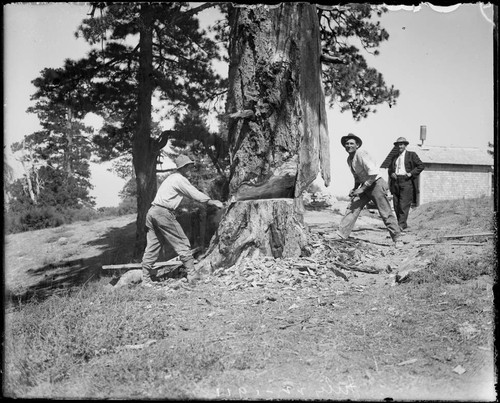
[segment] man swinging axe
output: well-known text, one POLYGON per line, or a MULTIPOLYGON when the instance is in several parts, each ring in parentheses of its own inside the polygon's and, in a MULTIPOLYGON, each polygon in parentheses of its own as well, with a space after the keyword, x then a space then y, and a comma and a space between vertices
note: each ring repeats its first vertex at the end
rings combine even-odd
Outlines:
POLYGON ((174 212, 181 202, 184 196, 202 203, 206 203, 219 208, 223 208, 223 203, 217 200, 213 200, 208 196, 195 188, 189 181, 194 163, 187 155, 180 155, 175 159, 176 171, 165 179, 160 186, 146 217, 147 237, 147 245, 142 260, 143 285, 151 287, 153 278, 157 275, 156 271, 153 267, 157 260, 164 242, 168 242, 179 256, 188 274, 188 281, 192 284, 199 280, 200 276, 196 271, 192 254, 190 242, 176 218, 174 212))
POLYGON ((387 183, 380 175, 377 165, 371 156, 365 151, 359 149, 362 145, 362 140, 356 135, 349 133, 348 135, 341 138, 341 144, 349 155, 347 159, 347 163, 354 178, 354 188, 350 191, 349 196, 351 200, 333 238, 339 240, 347 239, 349 236, 362 210, 370 200, 375 204, 384 223, 393 241, 396 248, 401 247, 400 234, 400 230, 396 218, 392 213, 391 207, 387 195, 387 183))

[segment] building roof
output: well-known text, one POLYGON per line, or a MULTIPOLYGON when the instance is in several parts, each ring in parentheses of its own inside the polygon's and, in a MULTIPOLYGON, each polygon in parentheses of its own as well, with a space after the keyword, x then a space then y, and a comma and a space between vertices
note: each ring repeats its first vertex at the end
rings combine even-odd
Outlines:
MULTIPOLYGON (((470 165, 493 166, 493 156, 483 149, 474 148, 452 147, 422 146, 418 146, 408 145, 407 150, 416 152, 424 164, 428 164, 432 163, 437 164, 466 165, 470 165)), ((395 145, 383 162, 380 168, 388 168, 393 156, 397 155, 398 151, 395 145)))

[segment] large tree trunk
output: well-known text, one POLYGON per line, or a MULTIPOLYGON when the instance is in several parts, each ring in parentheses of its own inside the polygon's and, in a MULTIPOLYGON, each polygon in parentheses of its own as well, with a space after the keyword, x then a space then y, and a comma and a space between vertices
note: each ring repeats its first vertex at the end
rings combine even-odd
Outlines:
POLYGON ((139 43, 140 47, 138 81, 138 126, 133 141, 133 162, 136 175, 137 191, 137 201, 136 240, 134 256, 141 257, 146 244, 146 230, 145 225, 146 215, 156 192, 156 160, 157 154, 155 145, 151 138, 151 112, 152 108, 151 101, 153 89, 152 76, 152 24, 153 16, 151 7, 146 3, 141 6, 141 16, 142 20, 139 43))
POLYGON ((210 270, 220 267, 229 267, 239 262, 242 258, 249 257, 270 256, 276 258, 299 256, 302 254, 302 249, 307 243, 307 238, 300 212, 300 206, 295 205, 299 199, 287 198, 281 199, 253 200, 236 202, 230 205, 212 241, 211 246, 216 246, 211 249, 209 260, 204 259, 204 264, 210 265, 210 270))
POLYGON ((231 165, 230 194, 231 205, 224 215, 204 261, 205 267, 229 267, 242 256, 262 254, 277 257, 298 257, 307 240, 306 230, 303 224, 301 195, 317 176, 320 170, 327 186, 330 179, 328 134, 324 98, 321 81, 319 24, 315 6, 307 3, 282 3, 275 6, 237 6, 230 11, 231 41, 230 45, 229 88, 226 112, 229 117, 228 132, 231 165))

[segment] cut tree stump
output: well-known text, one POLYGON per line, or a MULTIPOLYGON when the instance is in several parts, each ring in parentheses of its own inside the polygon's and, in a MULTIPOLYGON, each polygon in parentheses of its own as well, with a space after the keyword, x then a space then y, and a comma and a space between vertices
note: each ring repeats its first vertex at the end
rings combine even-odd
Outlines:
POLYGON ((255 258, 263 256, 268 256, 276 258, 282 258, 299 257, 302 253, 302 248, 307 245, 307 230, 303 221, 303 211, 299 199, 265 199, 234 202, 230 205, 221 221, 216 233, 211 242, 208 250, 200 264, 200 270, 209 272, 222 267, 226 268, 238 263, 242 258, 255 258))

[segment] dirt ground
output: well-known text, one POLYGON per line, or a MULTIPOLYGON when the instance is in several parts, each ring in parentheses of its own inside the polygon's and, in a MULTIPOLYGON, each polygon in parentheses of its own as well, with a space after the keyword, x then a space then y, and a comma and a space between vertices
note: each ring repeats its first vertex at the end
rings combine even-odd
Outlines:
MULTIPOLYGON (((427 222, 420 232, 418 223, 427 217, 424 213, 409 220, 410 229, 403 235, 403 249, 395 250, 384 226, 376 211, 364 210, 348 242, 329 244, 337 258, 344 256, 344 263, 371 272, 341 270, 345 277, 331 277, 322 265, 328 266, 327 260, 320 260, 326 254, 321 245, 337 227, 347 202, 337 202, 330 210, 306 211, 305 221, 316 238, 318 249, 311 259, 301 259, 283 264, 268 263, 273 272, 289 265, 310 268, 308 279, 297 282, 280 282, 275 285, 267 278, 264 295, 258 288, 261 284, 254 280, 257 289, 254 295, 246 293, 245 303, 252 301, 254 306, 265 305, 268 311, 261 319, 262 334, 269 327, 279 325, 279 329, 295 328, 289 336, 272 334, 251 342, 275 344, 269 340, 276 336, 283 344, 279 352, 288 358, 264 366, 260 372, 251 371, 243 381, 240 373, 235 379, 220 383, 215 392, 199 391, 204 396, 211 398, 305 399, 378 400, 389 398, 401 400, 494 400, 494 374, 491 345, 492 329, 491 313, 493 279, 486 276, 465 287, 483 287, 487 296, 484 311, 487 336, 482 339, 476 339, 473 347, 465 347, 444 337, 436 344, 437 333, 432 336, 420 334, 418 327, 432 329, 432 323, 422 323, 430 318, 412 318, 411 301, 399 302, 405 293, 391 293, 391 289, 401 286, 413 272, 423 268, 437 255, 461 259, 483 255, 487 242, 485 238, 473 238, 479 242, 466 244, 467 238, 441 243, 438 236, 462 233, 459 222, 451 223, 447 217, 445 227, 436 219, 434 228, 427 222), (391 338, 391 318, 393 314, 409 324, 403 340, 381 341, 380 338, 391 338), (459 374, 465 366, 468 372, 459 374)), ((231 290, 239 290, 238 283, 247 284, 249 277, 242 276, 237 269, 224 284, 231 290)), ((248 262, 247 269, 253 273, 264 263, 248 262)), ((426 307, 426 300, 420 294, 419 308, 426 307)), ((445 298, 447 293, 443 291, 439 304, 448 304, 445 298)), ((438 315, 431 315, 431 321, 440 319, 438 315)), ((210 287, 218 281, 209 281, 210 287)), ((429 298, 429 305, 436 303, 429 298)))
MULTIPOLYGON (((463 259, 480 258, 493 244, 492 237, 478 235, 458 239, 438 238, 447 235, 486 233, 483 222, 476 225, 462 213, 456 220, 426 208, 412 210, 402 249, 395 250, 377 212, 363 211, 349 240, 343 243, 329 239, 340 221, 346 202, 339 202, 328 209, 306 212, 305 220, 311 231, 312 256, 295 259, 273 259, 243 260, 237 267, 214 273, 193 289, 180 285, 151 290, 167 295, 162 307, 154 307, 139 300, 135 304, 144 304, 144 310, 161 310, 171 326, 168 338, 150 341, 149 354, 174 348, 188 352, 195 345, 208 354, 221 354, 214 358, 226 369, 191 384, 190 389, 182 392, 190 399, 288 399, 379 400, 390 398, 397 400, 495 400, 493 277, 486 275, 462 284, 427 288, 424 293, 411 280, 412 272, 424 268, 437 256, 463 259)), ((8 294, 22 295, 24 291, 41 283, 48 289, 69 279, 66 272, 77 270, 80 280, 88 281, 95 275, 94 264, 113 264, 126 251, 123 245, 132 245, 134 228, 132 216, 11 236, 6 238, 6 283, 8 294), (43 247, 35 246, 42 235, 51 240, 45 246, 57 250, 59 258, 44 258, 43 247), (66 259, 66 264, 62 266, 57 263, 66 259)), ((166 397, 160 390, 135 391, 132 386, 120 390, 121 396, 166 397)), ((164 374, 166 383, 183 376, 174 370, 164 374)), ((84 396, 86 391, 72 388, 74 396, 84 396)), ((108 391, 106 397, 120 397, 118 391, 108 391)), ((96 366, 106 357, 98 357, 92 365, 96 366)))

